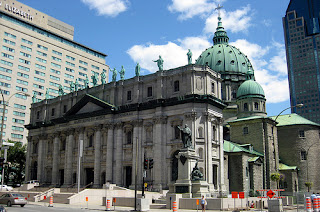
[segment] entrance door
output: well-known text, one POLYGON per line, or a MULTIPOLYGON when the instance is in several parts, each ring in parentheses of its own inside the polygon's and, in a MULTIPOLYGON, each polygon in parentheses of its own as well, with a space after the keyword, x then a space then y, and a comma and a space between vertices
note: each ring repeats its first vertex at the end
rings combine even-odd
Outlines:
POLYGON ((85 169, 86 173, 86 185, 91 184, 89 183, 93 183, 94 179, 94 169, 92 168, 87 168, 85 169))
POLYGON ((37 162, 36 160, 33 164, 33 165, 31 169, 31 179, 28 180, 37 180, 37 165, 38 167, 37 162))
POLYGON ((64 183, 64 169, 60 169, 62 170, 59 170, 60 181, 60 185, 63 185, 64 183))
POLYGON ((129 188, 129 187, 132 183, 132 167, 130 166, 126 166, 125 169, 125 187, 129 188))

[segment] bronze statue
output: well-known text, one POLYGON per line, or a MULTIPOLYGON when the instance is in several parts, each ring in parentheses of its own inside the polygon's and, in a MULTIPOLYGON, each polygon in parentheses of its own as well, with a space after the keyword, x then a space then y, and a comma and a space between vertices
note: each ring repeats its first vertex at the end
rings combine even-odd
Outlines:
POLYGON ((188 54, 187 52, 188 60, 188 65, 191 64, 192 64, 192 53, 190 49, 188 49, 188 54))
POLYGON ((194 168, 193 169, 191 173, 191 181, 194 181, 203 180, 203 173, 201 173, 200 169, 198 167, 198 161, 197 161, 194 168))
POLYGON ((112 82, 116 82, 117 72, 116 68, 115 67, 112 71, 113 73, 112 78, 112 82))
POLYGON ((190 128, 189 128, 187 124, 186 123, 184 128, 181 128, 179 125, 178 128, 181 132, 181 136, 183 144, 184 144, 184 148, 188 148, 191 147, 192 149, 192 136, 191 138, 192 133, 190 128))
POLYGON ((141 68, 138 62, 135 68, 135 72, 136 76, 138 76, 139 78, 140 74, 140 70, 141 68))
POLYGON ((123 80, 124 80, 125 70, 123 66, 122 65, 120 72, 120 79, 123 80))
POLYGON ((160 55, 159 54, 159 59, 152 62, 157 62, 157 65, 160 71, 164 70, 163 69, 163 63, 164 61, 160 55))

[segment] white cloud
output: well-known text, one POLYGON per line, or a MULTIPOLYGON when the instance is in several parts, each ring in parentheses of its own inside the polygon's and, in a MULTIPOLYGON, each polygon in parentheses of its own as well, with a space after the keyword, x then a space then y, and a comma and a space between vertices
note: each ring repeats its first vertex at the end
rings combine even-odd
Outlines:
POLYGON ((202 51, 207 48, 211 45, 205 38, 199 37, 188 37, 177 41, 177 43, 169 42, 167 44, 163 45, 148 44, 144 45, 136 45, 130 48, 127 52, 130 56, 135 62, 139 62, 142 68, 154 72, 158 70, 157 64, 152 60, 157 60, 160 54, 164 61, 164 69, 169 69, 179 67, 187 64, 187 55, 188 49, 191 49, 193 56, 193 63, 197 57, 198 58, 202 51))
POLYGON ((273 45, 277 54, 270 59, 270 64, 269 62, 268 68, 282 75, 287 75, 287 68, 286 55, 285 48, 284 44, 279 44, 281 43, 274 42, 273 45))
MULTIPOLYGON (((221 10, 221 16, 223 25, 226 30, 234 33, 239 32, 244 32, 246 33, 248 29, 252 24, 251 25, 252 17, 252 11, 250 5, 245 6, 247 7, 243 7, 240 9, 235 10, 237 11, 226 12, 225 10, 221 10)), ((218 14, 214 13, 206 19, 205 27, 204 30, 206 33, 210 33, 212 34, 216 31, 218 14)))
POLYGON ((92 9, 97 10, 98 14, 98 15, 102 15, 114 17, 118 15, 118 14, 127 10, 129 2, 127 1, 129 0, 81 0, 84 4, 88 5, 90 9, 92 9))
POLYGON ((172 12, 176 12, 181 13, 178 18, 181 20, 185 20, 193 17, 198 15, 203 16, 204 16, 211 12, 216 8, 216 4, 210 0, 172 0, 172 4, 168 6, 169 11, 172 12))

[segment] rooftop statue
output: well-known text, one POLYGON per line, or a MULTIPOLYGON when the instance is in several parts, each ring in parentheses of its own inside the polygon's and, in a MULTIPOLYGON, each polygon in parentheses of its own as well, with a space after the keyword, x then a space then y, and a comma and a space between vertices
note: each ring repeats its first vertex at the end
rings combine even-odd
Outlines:
POLYGON ((117 72, 116 68, 115 67, 112 71, 113 73, 112 78, 112 82, 116 82, 117 72))
POLYGON ((33 92, 32 101, 32 103, 36 103, 37 101, 36 95, 37 96, 35 92, 33 92))
POLYGON ((188 54, 187 52, 188 60, 188 65, 191 64, 192 64, 192 53, 190 49, 188 49, 188 54))
POLYGON ((192 136, 191 138, 192 134, 191 129, 189 128, 187 124, 186 123, 184 128, 181 128, 179 125, 178 128, 181 132, 181 136, 184 147, 185 148, 193 148, 192 145, 192 136))
POLYGON ((72 81, 70 84, 70 92, 74 92, 74 83, 72 81))
POLYGON ((89 88, 89 82, 90 84, 88 77, 89 76, 86 76, 85 83, 85 88, 89 88))
POLYGON ((77 78, 74 85, 75 87, 75 91, 78 91, 79 87, 79 83, 77 78))
POLYGON ((46 89, 45 98, 48 99, 50 98, 49 89, 49 88, 46 89))
POLYGON ((152 62, 157 62, 157 65, 160 71, 164 70, 163 69, 163 63, 164 61, 160 55, 159 54, 159 59, 152 62))
POLYGON ((106 80, 104 79, 106 79, 106 75, 104 71, 101 73, 101 84, 106 84, 106 80))
POLYGON ((64 95, 64 91, 62 85, 60 83, 59 88, 59 92, 58 90, 59 96, 60 96, 64 95))
POLYGON ((192 171, 191 174, 191 181, 196 181, 203 180, 203 173, 201 173, 200 169, 198 167, 198 162, 196 162, 195 166, 192 171))
POLYGON ((138 62, 135 68, 135 72, 136 76, 138 76, 139 78, 140 74, 140 70, 141 68, 138 62))
POLYGON ((125 70, 123 66, 121 67, 120 76, 121 80, 124 80, 125 70))
POLYGON ((97 86, 98 78, 96 73, 94 73, 91 77, 93 85, 93 86, 97 86))

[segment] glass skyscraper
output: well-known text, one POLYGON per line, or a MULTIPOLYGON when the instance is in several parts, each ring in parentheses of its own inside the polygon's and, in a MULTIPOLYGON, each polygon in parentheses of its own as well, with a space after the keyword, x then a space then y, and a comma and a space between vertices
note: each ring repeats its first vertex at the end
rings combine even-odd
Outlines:
POLYGON ((320 104, 319 100, 320 96, 320 49, 320 28, 319 24, 320 8, 320 0, 291 0, 288 6, 285 17, 283 19, 283 25, 285 38, 288 73, 290 92, 290 100, 291 106, 294 106, 299 103, 303 103, 305 105, 301 108, 293 107, 291 111, 297 113, 306 118, 315 122, 320 123, 320 104))

